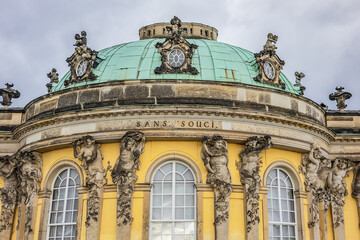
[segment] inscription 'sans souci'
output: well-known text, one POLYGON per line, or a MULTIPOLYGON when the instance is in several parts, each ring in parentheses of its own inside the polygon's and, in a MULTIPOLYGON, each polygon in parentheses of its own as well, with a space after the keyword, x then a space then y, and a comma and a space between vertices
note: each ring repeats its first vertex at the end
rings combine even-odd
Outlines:
POLYGON ((218 128, 214 122, 212 121, 191 120, 154 120, 148 121, 137 121, 136 123, 136 127, 161 128, 167 127, 184 128, 214 128, 214 129, 218 128))

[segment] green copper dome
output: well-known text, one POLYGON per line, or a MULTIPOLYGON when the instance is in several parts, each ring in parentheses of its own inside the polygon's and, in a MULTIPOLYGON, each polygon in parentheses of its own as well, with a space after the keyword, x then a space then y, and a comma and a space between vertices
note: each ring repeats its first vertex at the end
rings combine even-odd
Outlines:
POLYGON ((153 70, 161 65, 161 56, 154 44, 158 42, 164 42, 166 39, 157 38, 153 38, 126 43, 107 48, 99 51, 98 58, 101 59, 100 63, 93 69, 93 73, 98 77, 95 80, 73 84, 65 87, 63 82, 69 78, 70 72, 66 73, 58 83, 53 85, 51 92, 85 85, 101 83, 113 81, 134 80, 159 79, 203 80, 225 82, 235 82, 252 85, 278 89, 284 91, 299 94, 299 89, 288 80, 284 74, 280 73, 280 79, 285 85, 285 90, 277 87, 255 81, 254 79, 258 74, 258 67, 253 53, 242 48, 219 42, 213 40, 199 39, 187 39, 188 43, 198 45, 192 59, 192 66, 196 68, 200 73, 196 75, 188 74, 155 74, 153 70))

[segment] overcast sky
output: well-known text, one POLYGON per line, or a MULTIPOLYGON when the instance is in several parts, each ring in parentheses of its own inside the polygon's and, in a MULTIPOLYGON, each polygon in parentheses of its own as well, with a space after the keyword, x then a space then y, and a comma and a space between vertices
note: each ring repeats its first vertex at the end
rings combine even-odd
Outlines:
POLYGON ((12 107, 23 107, 32 99, 47 93, 45 85, 49 80, 46 75, 54 66, 62 77, 69 69, 65 60, 74 52, 74 34, 84 30, 88 32, 88 47, 98 50, 118 44, 138 40, 138 30, 142 26, 158 22, 167 22, 176 14, 183 22, 199 22, 215 27, 219 32, 218 40, 256 52, 261 50, 266 40, 267 33, 271 32, 278 35, 277 54, 286 62, 283 71, 290 81, 295 82, 294 71, 303 71, 306 76, 301 83, 306 87, 305 96, 319 103, 324 102, 332 109, 336 109, 336 104, 328 99, 329 94, 335 91, 335 86, 344 86, 346 91, 352 92, 353 96, 348 102, 348 110, 360 110, 360 0, 225 0, 221 1, 209 0, 181 0, 177 1, 165 0, 140 1, 136 0, 64 0, 60 1, 42 0, 3 0, 0 9, 0 89, 7 82, 15 84, 14 88, 21 92, 21 99, 14 99, 12 107))

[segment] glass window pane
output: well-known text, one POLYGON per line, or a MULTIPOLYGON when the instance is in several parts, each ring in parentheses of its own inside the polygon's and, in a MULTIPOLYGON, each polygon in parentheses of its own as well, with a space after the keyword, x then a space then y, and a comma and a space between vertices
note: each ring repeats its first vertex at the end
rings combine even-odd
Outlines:
POLYGON ((175 211, 175 219, 184 219, 184 208, 176 208, 175 211))
POLYGON ((161 234, 162 223, 153 223, 151 227, 152 234, 157 234, 157 235, 161 234))
POLYGON ((178 173, 176 173, 175 178, 176 181, 184 181, 184 178, 182 177, 183 176, 178 173))
POLYGON ((172 163, 167 163, 169 164, 165 164, 165 165, 161 167, 161 170, 166 174, 172 171, 172 163))
POLYGON ((176 183, 175 190, 176 194, 184 194, 184 187, 185 189, 184 183, 176 183))
POLYGON ((185 232, 185 226, 183 222, 177 222, 179 223, 175 223, 174 233, 177 234, 184 234, 185 232))
POLYGON ((186 181, 194 181, 194 177, 190 170, 187 170, 184 175, 186 181))
POLYGON ((161 219, 161 209, 159 208, 153 208, 152 213, 152 218, 155 219, 161 219))
POLYGON ((164 181, 172 181, 172 173, 170 173, 165 176, 164 181))
POLYGON ((296 223, 296 217, 294 195, 294 191, 290 176, 284 171, 277 169, 273 169, 269 174, 273 180, 268 194, 268 205, 269 235, 270 239, 286 240, 294 239, 296 230, 296 225, 289 225, 289 223, 296 223))
POLYGON ((186 196, 185 199, 185 205, 188 206, 194 206, 195 205, 194 200, 194 196, 190 195, 192 196, 186 196))
POLYGON ((175 206, 184 206, 184 196, 182 195, 177 195, 175 199, 175 206))
POLYGON ((77 207, 78 209, 78 192, 75 188, 75 184, 73 178, 78 178, 78 173, 73 169, 68 168, 62 171, 56 179, 53 186, 51 200, 51 208, 49 220, 49 232, 49 236, 55 237, 51 239, 75 239, 76 235, 77 207), (75 223, 70 225, 67 223, 75 223), (64 225, 65 222, 68 225, 64 225))
POLYGON ((162 185, 160 184, 153 184, 153 193, 156 194, 161 194, 162 192, 162 185))
POLYGON ((194 187, 195 187, 194 183, 186 183, 186 193, 194 193, 194 187))
POLYGON ((156 181, 162 181, 162 180, 165 175, 159 170, 160 171, 157 171, 155 175, 153 180, 156 181))
POLYGON ((196 218, 194 216, 194 214, 195 216, 194 211, 195 213, 194 208, 186 208, 185 211, 185 219, 189 219, 188 220, 196 218))
POLYGON ((163 194, 172 194, 172 183, 164 183, 163 186, 164 190, 163 188, 163 194))
POLYGON ((161 206, 162 204, 162 197, 160 196, 153 196, 153 206, 161 206))
POLYGON ((176 162, 176 166, 175 170, 180 173, 182 174, 186 171, 184 170, 187 170, 187 166, 186 168, 184 165, 177 163, 176 162))
POLYGON ((195 223, 193 222, 185 222, 185 234, 195 234, 195 223))
POLYGON ((172 219, 172 208, 164 208, 163 211, 163 218, 164 220, 168 220, 172 219))
POLYGON ((150 229, 152 229, 150 239, 154 240, 159 239, 164 240, 168 239, 170 240, 179 239, 184 240, 188 239, 195 240, 196 236, 195 232, 196 225, 194 220, 195 218, 195 197, 194 176, 188 167, 180 163, 172 162, 164 165, 157 170, 153 178, 152 200, 151 213, 151 219, 157 221, 151 221, 150 229), (186 219, 191 220, 187 222, 183 221, 186 219), (161 171, 165 171, 164 175, 161 171), (157 185, 161 187, 156 187, 157 185))
POLYGON ((163 202, 162 206, 171 207, 172 205, 172 195, 164 195, 163 198, 163 202))

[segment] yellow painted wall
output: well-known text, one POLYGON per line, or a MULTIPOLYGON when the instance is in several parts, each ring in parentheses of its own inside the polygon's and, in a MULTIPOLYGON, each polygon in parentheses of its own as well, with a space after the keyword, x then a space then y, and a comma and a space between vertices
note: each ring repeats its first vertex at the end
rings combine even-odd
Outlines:
MULTIPOLYGON (((176 153, 184 155, 193 160, 200 170, 201 174, 201 182, 205 184, 207 172, 200 156, 202 145, 201 141, 147 141, 144 152, 141 156, 141 170, 137 172, 138 176, 137 183, 144 183, 146 174, 149 167, 153 163, 160 157, 169 153, 176 153)), ((244 239, 246 230, 245 225, 245 217, 243 201, 243 193, 233 192, 230 197, 230 206, 229 239, 244 239)), ((101 234, 101 239, 111 240, 115 240, 116 226, 116 192, 105 192, 103 202, 101 234)), ((289 163, 296 172, 301 161, 301 154, 294 152, 272 148, 264 151, 260 155, 263 162, 260 172, 262 178, 265 171, 272 163, 280 160, 289 163)), ((203 192, 203 232, 204 240, 213 240, 215 235, 214 220, 214 203, 213 192, 203 192)), ((358 228, 358 219, 356 206, 356 202, 352 197, 347 195, 345 209, 345 221, 346 235, 347 239, 360 239, 360 232, 358 228)), ((43 153, 43 172, 44 178, 48 175, 50 169, 57 163, 63 160, 71 160, 80 165, 82 164, 73 157, 73 151, 71 147, 43 153)), ((134 191, 133 208, 132 239, 137 240, 142 238, 142 225, 148 223, 143 223, 143 192, 134 191)), ((232 143, 228 143, 229 159, 229 167, 232 178, 233 185, 240 185, 240 176, 235 164, 239 159, 238 155, 244 146, 232 143)), ((103 163, 105 169, 109 161, 111 166, 114 166, 120 151, 120 143, 107 143, 102 145, 101 149, 104 156, 103 163)), ((85 239, 86 201, 86 193, 83 200, 84 205, 82 215, 82 219, 81 239, 85 239)), ((39 222, 42 209, 41 198, 38 203, 37 216, 35 227, 35 240, 38 236, 39 222)), ((310 232, 307 226, 308 219, 307 202, 305 199, 304 202, 305 208, 304 217, 306 239, 310 239, 310 232)), ((328 237, 329 240, 333 239, 332 232, 330 211, 328 211, 329 232, 328 237)), ((261 221, 259 227, 259 233, 260 239, 263 239, 263 226, 268 224, 261 221)), ((264 199, 260 197, 260 214, 261 220, 264 213, 262 212, 264 199)), ((304 179, 304 175, 298 174, 301 181, 301 189, 304 189, 303 183, 304 179)), ((351 176, 347 180, 349 193, 351 191, 351 176)), ((110 173, 107 174, 108 184, 113 184, 111 178, 110 173)), ((42 190, 44 187, 44 179, 41 184, 42 190)), ((0 179, 0 186, 4 183, 0 179)), ((11 239, 15 239, 15 233, 11 239)))

